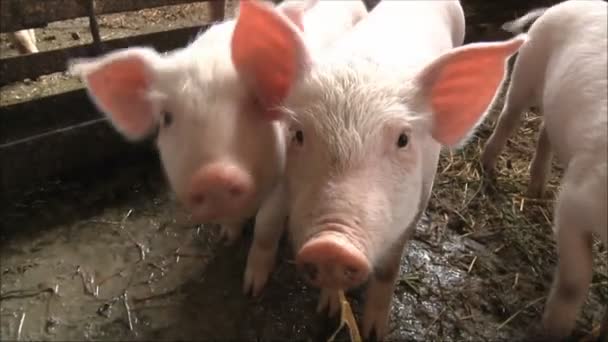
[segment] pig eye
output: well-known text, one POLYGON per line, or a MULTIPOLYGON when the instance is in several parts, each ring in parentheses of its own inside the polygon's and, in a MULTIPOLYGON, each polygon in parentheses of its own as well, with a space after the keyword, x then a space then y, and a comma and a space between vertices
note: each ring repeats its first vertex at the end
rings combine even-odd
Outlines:
POLYGON ((403 133, 401 133, 398 138, 397 143, 397 147, 399 148, 403 148, 407 146, 409 141, 407 134, 403 133))
POLYGON ((162 121, 163 127, 167 127, 170 126, 173 120, 173 115, 169 112, 166 111, 162 113, 162 121))
POLYGON ((302 130, 298 130, 295 132, 294 139, 297 143, 297 144, 302 145, 304 141, 304 136, 302 130))

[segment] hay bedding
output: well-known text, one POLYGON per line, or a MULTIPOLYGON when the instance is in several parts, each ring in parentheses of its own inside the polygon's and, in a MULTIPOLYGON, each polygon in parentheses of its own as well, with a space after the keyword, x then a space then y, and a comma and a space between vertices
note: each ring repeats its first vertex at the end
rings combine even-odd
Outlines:
MULTIPOLYGON (((486 246, 497 259, 497 263, 481 265, 483 258, 478 259, 473 271, 483 278, 488 291, 512 313, 497 329, 502 328, 508 324, 531 326, 539 322, 557 263, 557 252, 552 229, 554 201, 558 193, 563 170, 554 158, 551 176, 548 181, 543 199, 526 198, 525 193, 529 180, 529 164, 534 153, 541 116, 531 111, 523 114, 521 126, 510 138, 497 163, 495 179, 490 179, 481 171, 480 156, 484 143, 492 132, 502 103, 497 103, 494 110, 478 129, 476 134, 462 150, 454 152, 446 151, 440 160, 438 173, 429 210, 433 212, 438 224, 473 239, 486 246)), ((599 303, 608 303, 608 278, 606 258, 606 248, 596 239, 594 245, 594 274, 589 295, 598 295, 599 303)), ((580 316, 597 323, 601 313, 585 310, 588 300, 580 316)))

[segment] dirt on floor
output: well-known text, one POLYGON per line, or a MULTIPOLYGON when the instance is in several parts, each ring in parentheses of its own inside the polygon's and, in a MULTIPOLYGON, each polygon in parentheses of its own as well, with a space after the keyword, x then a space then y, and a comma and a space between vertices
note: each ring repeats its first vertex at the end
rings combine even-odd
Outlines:
MULTIPOLYGON (((296 273, 287 244, 283 242, 278 265, 261 297, 249 298, 242 294, 241 287, 250 234, 235 246, 226 247, 219 243, 217 227, 189 224, 171 198, 157 163, 110 171, 95 180, 49 184, 7 205, 2 213, 0 312, 1 340, 197 340, 220 339, 262 340, 281 339, 321 340, 331 335, 338 322, 314 314, 318 291, 306 285, 296 273)), ((403 258, 399 283, 394 292, 390 340, 430 341, 476 341, 519 340, 538 323, 557 259, 551 233, 552 198, 557 190, 558 169, 553 178, 546 201, 532 201, 522 197, 528 177, 525 166, 529 159, 532 140, 513 139, 499 165, 501 172, 495 184, 488 184, 477 170, 478 149, 483 139, 475 139, 462 151, 442 157, 431 203, 403 258)), ((595 244, 596 266, 589 298, 580 317, 576 335, 586 335, 599 319, 608 297, 606 250, 595 244)), ((538 123, 531 114, 517 136, 529 138, 538 123)), ((361 313, 359 292, 349 297, 357 314, 361 313)), ((486 137, 490 130, 484 125, 478 135, 486 137)))
MULTIPOLYGON (((337 322, 314 313, 319 291, 307 285, 296 272, 288 244, 283 242, 277 266, 260 298, 249 298, 240 291, 251 232, 233 247, 221 245, 216 227, 190 224, 172 198, 161 172, 158 160, 148 164, 104 169, 103 174, 67 182, 51 182, 0 205, 0 340, 119 340, 123 341, 236 339, 241 340, 325 340, 337 326, 337 322)), ((521 339, 538 324, 553 275, 557 259, 551 228, 553 200, 557 192, 562 170, 555 164, 545 200, 534 200, 523 197, 529 177, 527 169, 534 147, 540 117, 529 112, 499 161, 497 180, 487 180, 479 170, 480 147, 491 132, 494 117, 490 117, 464 149, 442 155, 431 201, 403 257, 400 278, 393 296, 389 341, 514 341, 521 339)), ((195 25, 206 13, 200 7, 177 7, 172 10, 106 16, 102 21, 102 37, 117 36, 165 29, 172 25, 195 25)), ((575 336, 585 336, 600 319, 608 299, 608 272, 605 247, 594 243, 595 269, 589 296, 579 319, 575 336)), ((7 86, 1 90, 2 104, 32 96, 40 96, 79 86, 58 73, 36 81, 7 86)), ((42 49, 61 47, 89 40, 85 21, 78 19, 37 30, 42 49), (73 42, 72 32, 79 32, 80 42, 73 42)), ((360 319, 362 295, 357 291, 348 297, 360 319)), ((338 339, 349 340, 346 331, 338 339)), ((2 39, 3 55, 8 46, 2 39)))

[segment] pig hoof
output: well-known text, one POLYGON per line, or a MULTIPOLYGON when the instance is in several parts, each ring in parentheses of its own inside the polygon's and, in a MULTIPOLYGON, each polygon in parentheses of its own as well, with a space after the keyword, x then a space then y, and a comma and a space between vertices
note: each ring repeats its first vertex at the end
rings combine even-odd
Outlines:
POLYGON ((366 305, 363 320, 363 339, 370 339, 373 333, 375 333, 376 340, 380 341, 384 340, 388 332, 388 311, 380 308, 371 308, 366 305))
POLYGON ((490 166, 484 163, 482 163, 481 168, 484 174, 487 178, 491 179, 495 178, 496 174, 496 172, 493 166, 490 166))
POLYGON ((230 246, 234 244, 239 238, 240 236, 241 230, 234 226, 230 225, 222 225, 220 229, 220 238, 223 242, 225 246, 230 246))
POLYGON ((274 258, 275 254, 272 250, 262 249, 258 247, 254 244, 251 249, 248 257, 244 280, 243 290, 246 295, 250 294, 254 297, 258 296, 262 289, 263 289, 274 266, 274 258))
POLYGON ((339 312, 340 306, 340 300, 338 291, 327 289, 321 289, 321 292, 317 307, 317 313, 321 313, 327 309, 328 317, 332 317, 339 312))
POLYGON ((488 146, 483 150, 480 158, 481 162, 481 168, 485 175, 489 177, 493 177, 495 174, 495 167, 496 161, 495 159, 488 150, 488 146))

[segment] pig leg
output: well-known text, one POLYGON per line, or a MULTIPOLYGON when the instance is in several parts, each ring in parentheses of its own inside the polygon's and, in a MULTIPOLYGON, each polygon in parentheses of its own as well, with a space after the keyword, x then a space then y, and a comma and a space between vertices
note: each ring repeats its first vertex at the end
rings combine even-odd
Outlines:
POLYGON ((541 124, 535 153, 531 163, 530 172, 531 176, 529 185, 527 191, 527 196, 533 198, 541 198, 544 192, 547 179, 550 174, 550 169, 552 156, 551 145, 549 140, 548 133, 545 128, 545 123, 541 124))
POLYGON ((530 73, 536 71, 530 61, 534 62, 534 56, 529 56, 530 53, 526 54, 523 47, 516 61, 511 78, 511 82, 507 92, 503 109, 500 114, 495 129, 487 141, 481 155, 481 161, 484 171, 491 175, 494 171, 497 159, 506 144, 507 140, 518 127, 520 122, 521 114, 525 109, 530 107, 532 98, 534 92, 533 83, 530 73))
POLYGON ((555 340, 567 337, 574 327, 578 311, 585 299, 592 276, 592 236, 586 228, 584 208, 581 208, 579 197, 577 193, 578 184, 570 179, 572 177, 567 170, 564 178, 563 187, 557 202, 555 220, 559 260, 554 280, 545 309, 542 322, 545 333, 555 340))
POLYGON ((246 220, 242 221, 239 221, 231 223, 227 223, 221 224, 220 231, 220 237, 224 242, 226 246, 232 245, 241 237, 244 227, 246 220))
POLYGON ((405 232, 395 244, 388 252, 386 256, 378 265, 375 269, 374 274, 366 290, 366 299, 365 299, 362 329, 364 338, 369 339, 373 330, 377 340, 383 340, 388 332, 392 297, 399 272, 400 261, 407 242, 413 237, 416 227, 422 216, 430 198, 430 192, 428 193, 423 193, 421 199, 422 204, 416 216, 409 227, 406 228, 405 232))
MULTIPOLYGON (((394 246, 387 256, 382 262, 380 267, 375 270, 374 275, 371 279, 366 291, 362 328, 364 338, 370 338, 373 330, 377 340, 383 340, 388 333, 389 323, 389 316, 391 307, 392 297, 399 272, 399 267, 406 240, 402 240, 394 246)), ((407 229, 413 232, 414 229, 407 229)))
POLYGON ((243 289, 246 294, 250 292, 254 296, 258 295, 266 283, 269 275, 274 266, 280 239, 283 232, 287 211, 284 188, 280 183, 273 191, 271 195, 263 203, 256 217, 253 242, 249 252, 245 274, 243 289))

